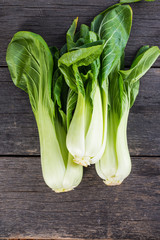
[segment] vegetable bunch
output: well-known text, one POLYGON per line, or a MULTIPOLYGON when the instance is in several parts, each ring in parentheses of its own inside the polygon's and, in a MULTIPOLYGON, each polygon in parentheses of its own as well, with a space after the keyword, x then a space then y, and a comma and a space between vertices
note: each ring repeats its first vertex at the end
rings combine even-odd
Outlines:
POLYGON ((114 5, 104 11, 94 18, 90 27, 82 24, 79 31, 76 32, 78 18, 74 20, 66 35, 66 44, 62 47, 60 51, 55 47, 48 47, 43 38, 34 33, 21 31, 15 34, 8 47, 6 59, 12 79, 15 85, 23 90, 28 94, 30 102, 38 127, 41 151, 41 161, 43 176, 46 184, 56 192, 68 191, 74 189, 81 181, 83 173, 83 168, 95 163, 97 173, 104 181, 108 185, 116 185, 121 183, 129 174, 131 170, 131 161, 128 149, 127 138, 127 125, 129 112, 135 101, 137 95, 139 91, 140 79, 150 68, 160 54, 159 48, 146 46, 140 48, 130 68, 126 70, 124 68, 124 51, 129 38, 132 22, 132 11, 130 5, 122 5, 130 1, 123 0, 118 4, 114 5))

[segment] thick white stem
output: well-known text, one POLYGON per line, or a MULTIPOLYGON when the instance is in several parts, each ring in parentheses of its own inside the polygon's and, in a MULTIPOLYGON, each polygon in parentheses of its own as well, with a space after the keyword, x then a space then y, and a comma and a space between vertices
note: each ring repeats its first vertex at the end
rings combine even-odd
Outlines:
POLYGON ((98 162, 101 158, 102 157, 105 150, 106 143, 107 133, 107 122, 108 106, 108 97, 105 91, 102 88, 102 98, 103 114, 103 138, 101 147, 97 154, 91 159, 91 163, 93 164, 98 163, 98 162))
POLYGON ((74 157, 75 159, 81 157, 83 157, 85 154, 85 97, 80 93, 78 93, 78 99, 75 111, 71 122, 68 130, 66 142, 67 143, 67 147, 69 151, 74 157))
POLYGON ((93 110, 91 119, 88 131, 87 132, 85 142, 85 156, 92 158, 97 155, 101 148, 103 139, 103 119, 102 102, 101 95, 99 86, 97 84, 97 86, 93 102, 93 110))
POLYGON ((52 120, 47 110, 41 106, 38 110, 37 114, 35 114, 36 117, 39 134, 40 141, 41 155, 41 161, 43 177, 47 185, 55 191, 60 188, 61 188, 65 172, 65 167, 63 159, 61 153, 55 130, 54 122, 52 120))
POLYGON ((110 185, 119 185, 129 174, 131 170, 131 161, 128 148, 127 139, 127 127, 128 115, 129 111, 127 108, 119 122, 118 115, 110 111, 108 114, 107 133, 107 138, 105 151, 101 159, 96 165, 96 170, 99 176, 104 180, 105 184, 110 185))

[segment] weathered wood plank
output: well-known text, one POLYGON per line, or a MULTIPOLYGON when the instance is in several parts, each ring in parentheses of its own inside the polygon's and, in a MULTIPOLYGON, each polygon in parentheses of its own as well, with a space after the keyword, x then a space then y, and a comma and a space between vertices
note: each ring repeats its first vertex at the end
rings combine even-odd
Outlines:
MULTIPOLYGON (((155 156, 160 156, 160 140, 159 131, 160 109, 160 69, 151 69, 147 75, 142 79, 140 93, 132 110, 129 118, 128 135, 129 146, 131 155, 151 156, 153 157, 132 157, 133 168, 131 174, 122 185, 115 187, 106 187, 96 173, 93 166, 85 170, 83 180, 79 187, 72 192, 61 194, 55 194, 45 184, 42 177, 39 154, 39 144, 37 128, 30 106, 27 95, 15 87, 11 81, 7 68, 3 67, 0 71, 0 155, 37 155, 37 157, 4 157, 0 157, 0 239, 9 238, 18 238, 91 239, 141 239, 158 240, 160 235, 160 209, 159 205, 160 193, 159 187, 160 177, 160 158, 155 156)), ((65 41, 65 33, 74 18, 79 16, 79 22, 88 24, 94 16, 112 4, 117 3, 117 0, 90 0, 86 1, 82 0, 75 1, 71 0, 41 0, 37 1, 27 0, 20 1, 16 0, 0 1, 0 24, 1 28, 0 47, 0 66, 6 66, 5 60, 6 48, 14 33, 20 30, 32 31, 41 34, 49 45, 56 45, 60 48, 65 41)), ((132 32, 126 51, 126 66, 130 65, 131 60, 140 46, 147 44, 160 46, 160 3, 158 0, 154 2, 133 4, 134 18, 132 32)), ((160 68, 160 59, 153 65, 160 68)))
POLYGON ((96 173, 93 167, 85 169, 84 177, 82 183, 74 191, 61 194, 56 194, 45 185, 42 178, 40 164, 40 159, 32 157, 28 158, 11 158, 0 157, 0 173, 1 177, 0 186, 0 237, 17 238, 54 238, 96 239, 151 239, 158 240, 160 235, 159 223, 160 219, 160 213, 159 200, 160 192, 159 188, 160 174, 160 158, 132 158, 133 167, 132 172, 128 178, 119 186, 115 187, 106 187, 96 173))
MULTIPOLYGON (((0 117, 0 144, 1 142, 0 151, 0 155, 40 155, 39 146, 38 131, 36 125, 33 115, 29 114, 19 115, 21 114, 2 114, 0 117)), ((159 125, 160 113, 153 112, 149 113, 141 111, 143 113, 131 113, 129 118, 128 131, 128 138, 129 148, 131 156, 160 156, 160 146, 159 144, 160 140, 159 129, 159 125)))
MULTIPOLYGON (((31 109, 28 98, 27 94, 15 86, 11 79, 8 68, 4 67, 0 67, 0 114, 8 113, 17 114, 27 113, 31 113, 31 109)), ((140 91, 138 96, 136 100, 136 104, 134 106, 134 111, 135 113, 137 107, 141 107, 148 108, 149 113, 150 112, 157 110, 155 109, 159 110, 160 104, 160 98, 159 100, 160 92, 160 68, 151 68, 144 76, 141 80, 140 87, 140 91)))
MULTIPOLYGON (((1 55, 0 62, 0 66, 6 66, 5 58, 7 46, 13 35, 15 33, 20 30, 32 31, 42 35, 49 45, 55 45, 60 48, 65 43, 65 34, 73 19, 79 16, 79 23, 89 24, 93 17, 111 5, 118 2, 117 0, 102 0, 98 1, 94 0, 88 0, 87 2, 83 0, 76 0, 78 1, 68 0, 42 1, 38 1, 26 0, 20 1, 16 0, 8 1, 0 1, 0 24, 1 28, 0 49, 1 55)), ((134 17, 132 32, 127 48, 126 57, 126 64, 129 65, 138 48, 145 44, 154 45, 159 45, 160 41, 160 23, 159 25, 160 17, 160 1, 150 2, 143 2, 132 4, 134 17)), ((160 59, 153 65, 156 66, 160 66, 160 59)))
MULTIPOLYGON (((10 78, 7 68, 0 68, 0 77, 1 75, 0 84, 0 141, 1 145, 0 150, 1 155, 5 155, 9 154, 14 155, 18 154, 23 155, 39 155, 39 144, 37 127, 31 109, 27 94, 26 94, 21 90, 15 87, 10 78)), ((160 156, 160 144, 159 146, 160 139, 159 130, 160 108, 159 95, 160 97, 160 69, 151 69, 144 77, 141 82, 140 92, 135 104, 130 113, 128 129, 128 138, 130 151, 131 155, 152 156, 160 156)))

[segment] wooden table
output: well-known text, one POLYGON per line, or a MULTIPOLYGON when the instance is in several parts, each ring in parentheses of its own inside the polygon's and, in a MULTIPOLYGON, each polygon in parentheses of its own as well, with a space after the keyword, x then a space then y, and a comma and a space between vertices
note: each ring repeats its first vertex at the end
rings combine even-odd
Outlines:
MULTIPOLYGON (((151 70, 142 78, 140 92, 135 104, 130 113, 128 129, 128 138, 133 167, 130 175, 121 186, 113 187, 106 187, 96 173, 93 166, 84 170, 84 177, 80 186, 70 193, 56 194, 47 187, 42 178, 40 162, 39 142, 37 128, 27 95, 22 91, 14 86, 9 75, 5 60, 6 48, 14 33, 20 30, 28 30, 42 35, 49 45, 56 45, 60 48, 65 41, 65 33, 75 17, 79 16, 79 22, 88 24, 94 16, 116 2, 116 0, 39 0, 11 0, 0 0, 0 117, 0 238, 22 238, 83 239, 147 239, 151 240, 160 239, 160 192, 159 188, 160 180, 160 57, 156 62, 151 70)), ((154 2, 132 4, 134 16, 132 32, 126 51, 126 66, 130 65, 132 59, 139 47, 146 44, 160 46, 160 0, 154 2)))

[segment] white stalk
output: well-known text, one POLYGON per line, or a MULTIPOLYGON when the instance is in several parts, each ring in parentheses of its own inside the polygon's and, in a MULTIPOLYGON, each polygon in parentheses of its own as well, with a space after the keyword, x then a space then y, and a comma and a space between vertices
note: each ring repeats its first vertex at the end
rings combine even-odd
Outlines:
POLYGON ((85 98, 79 91, 78 95, 78 99, 75 111, 71 122, 68 130, 67 137, 66 141, 67 147, 72 156, 74 156, 75 160, 79 161, 80 159, 84 157, 85 153, 85 98))
POLYGON ((77 185, 78 186, 82 179, 83 173, 83 167, 73 162, 73 157, 69 152, 68 157, 68 161, 66 170, 63 182, 63 189, 67 189, 67 191, 74 189, 77 185))
POLYGON ((107 181, 111 181, 109 180, 112 179, 113 176, 115 176, 117 168, 117 161, 116 156, 115 141, 116 137, 115 135, 116 127, 114 123, 114 120, 110 111, 108 112, 107 129, 106 135, 107 137, 106 144, 104 153, 97 165, 99 165, 99 169, 96 165, 96 169, 99 176, 103 176, 103 179, 107 181))
POLYGON ((78 99, 76 108, 67 134, 67 147, 69 151, 74 157, 74 162, 81 165, 86 167, 92 163, 93 163, 92 159, 96 156, 97 162, 103 153, 102 148, 104 138, 103 131, 104 126, 103 123, 103 119, 102 100, 99 86, 97 84, 97 86, 93 102, 93 111, 91 108, 90 104, 86 98, 80 93, 78 93, 78 99))
MULTIPOLYGON (((64 147, 62 142, 62 150, 60 147, 57 136, 54 123, 51 118, 48 111, 40 105, 37 115, 36 113, 35 115, 37 122, 39 132, 41 151, 41 161, 43 177, 46 184, 53 190, 58 193, 63 192, 69 191, 73 189, 78 186, 82 179, 83 170, 82 166, 78 165, 73 162, 73 158, 68 151, 65 151, 66 147, 64 140, 64 147)), ((62 138, 65 138, 66 136, 65 132, 61 129, 58 130, 62 133, 62 138)), ((56 128, 63 128, 57 125, 61 123, 57 123, 56 128)))
POLYGON ((85 155, 91 158, 90 163, 92 163, 92 158, 97 155, 98 151, 99 152, 102 145, 103 135, 103 119, 102 102, 101 95, 99 86, 97 84, 97 86, 93 102, 93 110, 91 120, 89 126, 89 128, 86 135, 85 142, 85 155))
POLYGON ((91 159, 92 163, 93 164, 97 163, 101 158, 105 150, 106 143, 107 133, 106 135, 107 131, 107 122, 108 106, 108 98, 105 91, 102 88, 102 99, 103 115, 103 138, 101 147, 97 154, 91 159))
POLYGON ((118 162, 118 168, 116 173, 116 177, 119 179, 119 183, 120 183, 130 174, 131 168, 131 160, 128 148, 127 137, 127 126, 129 110, 126 110, 121 120, 118 128, 116 145, 118 162))
POLYGON ((51 118, 47 110, 41 106, 40 106, 37 114, 35 114, 36 119, 39 132, 40 143, 41 151, 41 161, 43 177, 45 182, 52 190, 56 191, 56 190, 61 188, 65 172, 65 167, 63 159, 61 153, 58 141, 56 135, 54 123, 51 119, 51 118))
POLYGON ((127 127, 128 115, 129 111, 127 108, 125 112, 124 112, 120 122, 119 122, 117 117, 115 113, 109 111, 108 116, 107 138, 105 151, 101 159, 96 165, 96 170, 99 176, 103 179, 104 179, 105 184, 110 185, 117 185, 121 184, 124 179, 128 176, 131 170, 131 162, 129 153, 128 149, 127 138, 127 127))

